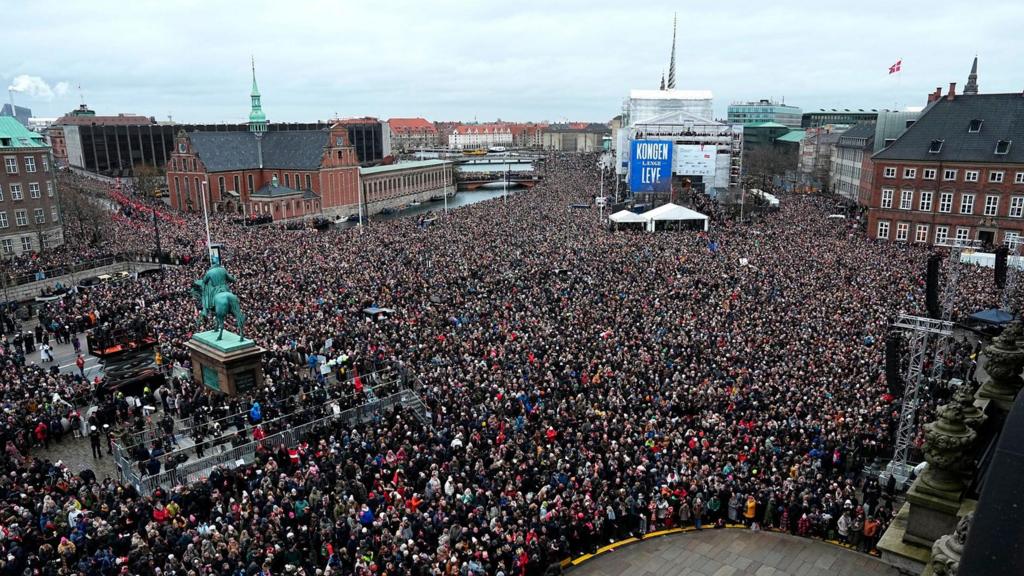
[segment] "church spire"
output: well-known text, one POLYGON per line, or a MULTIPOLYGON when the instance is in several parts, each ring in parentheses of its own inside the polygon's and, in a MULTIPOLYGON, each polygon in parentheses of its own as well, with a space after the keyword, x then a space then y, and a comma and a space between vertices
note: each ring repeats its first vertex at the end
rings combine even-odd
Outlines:
POLYGON ((973 61, 971 70, 968 79, 967 84, 965 85, 963 94, 968 95, 974 95, 978 94, 977 75, 977 68, 978 60, 976 55, 973 61))
POLYGON ((660 88, 663 92, 666 88, 665 80, 665 76, 664 71, 661 76, 660 88))
POLYGON ((256 79, 255 72, 254 57, 252 60, 252 87, 250 96, 251 98, 251 110, 249 116, 249 131, 259 134, 267 131, 267 127, 266 116, 261 107, 261 98, 256 79))
POLYGON ((674 13, 673 22, 673 37, 668 76, 667 89, 672 90, 676 88, 675 77, 675 67, 676 45, 676 16, 674 13))

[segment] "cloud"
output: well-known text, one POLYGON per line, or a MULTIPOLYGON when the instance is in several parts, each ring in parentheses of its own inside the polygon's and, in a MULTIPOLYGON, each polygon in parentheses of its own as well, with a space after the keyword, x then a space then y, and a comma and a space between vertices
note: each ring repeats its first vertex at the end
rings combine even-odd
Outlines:
POLYGON ((33 97, 48 101, 53 100, 55 96, 62 96, 66 94, 70 85, 66 82, 59 82, 52 87, 40 77, 23 74, 14 78, 7 90, 11 91, 28 94, 33 97))

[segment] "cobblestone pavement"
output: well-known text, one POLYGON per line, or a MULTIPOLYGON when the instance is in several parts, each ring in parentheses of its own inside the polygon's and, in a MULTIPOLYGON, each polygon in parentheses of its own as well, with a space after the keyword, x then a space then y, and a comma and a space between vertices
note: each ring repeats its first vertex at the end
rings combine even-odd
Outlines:
POLYGON ((864 576, 900 575, 897 570, 874 557, 844 549, 818 541, 776 533, 731 529, 727 530, 709 530, 670 535, 628 545, 593 558, 569 571, 570 576, 864 576))
POLYGON ((48 459, 52 462, 60 460, 67 466, 69 471, 75 474, 84 469, 91 469, 95 474, 97 478, 102 480, 105 476, 117 477, 113 456, 106 453, 106 444, 103 444, 103 457, 97 460, 92 457, 89 439, 85 438, 72 439, 71 436, 66 436, 61 443, 51 442, 49 450, 37 449, 32 452, 33 456, 48 459))

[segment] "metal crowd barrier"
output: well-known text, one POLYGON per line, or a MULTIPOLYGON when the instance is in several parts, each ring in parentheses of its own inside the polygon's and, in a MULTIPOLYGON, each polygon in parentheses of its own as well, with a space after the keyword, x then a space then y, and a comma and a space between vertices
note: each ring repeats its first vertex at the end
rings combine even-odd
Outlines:
MULTIPOLYGON (((394 394, 319 419, 295 426, 268 436, 263 439, 210 454, 201 459, 184 463, 171 470, 166 470, 158 474, 141 477, 137 465, 133 466, 117 446, 116 461, 124 481, 133 485, 142 494, 149 494, 159 486, 166 488, 200 481, 208 477, 211 470, 219 466, 235 467, 240 460, 246 464, 253 463, 258 448, 273 450, 280 446, 293 446, 298 444, 316 427, 339 424, 348 427, 378 418, 386 410, 402 404, 418 413, 423 404, 411 390, 401 390, 394 394)), ((210 447, 210 453, 218 448, 210 447)))

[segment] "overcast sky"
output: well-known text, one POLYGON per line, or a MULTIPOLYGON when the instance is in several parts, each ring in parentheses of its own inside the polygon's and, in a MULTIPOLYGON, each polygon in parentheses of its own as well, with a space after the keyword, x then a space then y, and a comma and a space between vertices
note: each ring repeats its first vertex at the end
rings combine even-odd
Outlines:
POLYGON ((249 57, 254 54, 264 110, 271 121, 312 121, 336 116, 422 116, 432 120, 607 120, 618 113, 630 88, 656 88, 669 60, 673 10, 678 10, 677 88, 713 90, 719 117, 731 101, 774 97, 804 108, 866 108, 923 105, 926 92, 955 80, 962 87, 975 53, 980 59, 980 87, 983 92, 1024 91, 1024 44, 1021 40, 1022 0, 989 0, 969 3, 939 0, 832 2, 794 0, 717 2, 565 0, 472 1, 468 0, 295 0, 55 1, 5 1, 5 36, 0 64, 0 80, 22 90, 14 95, 17 104, 31 107, 36 116, 56 116, 78 106, 80 85, 86 102, 99 114, 131 112, 184 122, 240 122, 248 118, 250 78, 249 57), (887 74, 889 66, 902 57, 903 69, 899 77, 887 74))

